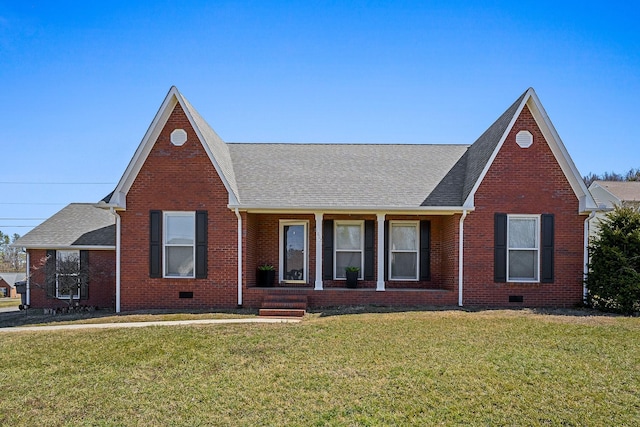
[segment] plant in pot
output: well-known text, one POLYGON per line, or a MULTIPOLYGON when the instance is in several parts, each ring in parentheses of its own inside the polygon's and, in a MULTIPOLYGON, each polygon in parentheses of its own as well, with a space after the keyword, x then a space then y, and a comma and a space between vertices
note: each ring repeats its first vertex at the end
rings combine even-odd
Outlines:
POLYGON ((257 283, 256 283, 258 287, 272 287, 274 282, 275 276, 275 269, 273 265, 265 263, 257 267, 257 283))
POLYGON ((359 267, 349 266, 345 268, 346 278, 346 287, 349 288, 356 288, 360 269, 359 267))

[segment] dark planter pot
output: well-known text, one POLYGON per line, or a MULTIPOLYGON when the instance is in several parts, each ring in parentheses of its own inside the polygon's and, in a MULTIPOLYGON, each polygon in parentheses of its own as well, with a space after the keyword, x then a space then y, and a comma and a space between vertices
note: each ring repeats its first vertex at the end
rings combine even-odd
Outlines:
POLYGON ((358 279, 359 273, 358 271, 346 271, 346 287, 349 288, 356 288, 358 279))
POLYGON ((275 278, 275 270, 257 270, 257 287, 273 287, 275 278))

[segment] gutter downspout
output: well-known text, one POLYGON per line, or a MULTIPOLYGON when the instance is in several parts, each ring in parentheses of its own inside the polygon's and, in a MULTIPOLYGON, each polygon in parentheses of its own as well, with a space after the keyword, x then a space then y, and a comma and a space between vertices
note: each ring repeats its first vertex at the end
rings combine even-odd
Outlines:
POLYGON ((235 209, 235 214, 238 220, 238 279, 237 277, 238 285, 238 307, 241 307, 243 303, 242 286, 242 220, 241 216, 237 207, 235 209))
POLYGON ((26 250, 26 305, 30 307, 30 254, 28 250, 26 250))
POLYGON ((459 278, 458 283, 459 289, 458 302, 458 306, 463 307, 463 274, 464 236, 464 221, 467 215, 468 211, 465 209, 463 212, 459 222, 459 266, 458 264, 459 272, 459 278))
POLYGON ((594 218, 596 214, 596 211, 591 211, 590 215, 585 219, 584 226, 584 256, 583 269, 583 303, 586 303, 588 294, 588 290, 586 285, 586 281, 588 274, 589 255, 588 251, 590 228, 590 220, 594 218))
POLYGON ((116 267, 115 276, 116 284, 116 295, 115 308, 116 314, 121 312, 121 248, 121 219, 118 213, 117 213, 112 206, 109 211, 115 216, 116 224, 116 267))

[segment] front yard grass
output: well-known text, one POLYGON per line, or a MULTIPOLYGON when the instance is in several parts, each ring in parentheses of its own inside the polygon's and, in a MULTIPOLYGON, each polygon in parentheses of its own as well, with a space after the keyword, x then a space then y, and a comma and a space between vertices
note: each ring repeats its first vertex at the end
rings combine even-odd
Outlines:
POLYGON ((18 307, 21 303, 21 299, 19 298, 13 298, 3 297, 1 298, 0 299, 0 308, 11 307, 18 307))
POLYGON ((640 318, 544 315, 523 311, 484 311, 472 313, 454 310, 309 316, 300 324, 251 324, 137 328, 133 329, 11 333, 0 336, 0 352, 5 363, 0 371, 0 425, 203 425, 466 425, 640 425, 640 318))

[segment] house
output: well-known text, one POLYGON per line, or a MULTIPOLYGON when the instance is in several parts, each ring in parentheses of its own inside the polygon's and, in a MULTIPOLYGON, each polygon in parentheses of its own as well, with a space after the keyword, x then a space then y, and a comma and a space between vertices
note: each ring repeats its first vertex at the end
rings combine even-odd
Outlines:
POLYGON ((96 204, 74 203, 67 206, 28 233, 18 239, 15 244, 27 248, 27 282, 28 290, 26 304, 38 308, 56 308, 67 305, 70 296, 58 286, 58 281, 47 279, 46 275, 55 275, 55 261, 76 256, 79 263, 78 268, 90 264, 91 279, 78 288, 73 298, 82 305, 105 308, 115 307, 116 232, 114 215, 107 210, 96 207, 96 204))
POLYGON ((600 211, 596 212, 595 216, 590 222, 590 236, 595 237, 599 231, 599 223, 605 216, 607 211, 611 210, 616 206, 633 207, 637 209, 640 208, 640 181, 606 181, 596 180, 589 186, 589 190, 597 204, 601 207, 600 211))
POLYGON ((16 282, 24 281, 26 277, 25 273, 14 273, 16 272, 8 273, 0 272, 0 297, 16 298, 19 296, 16 290, 16 282))
MULTIPOLYGON (((111 296, 116 311, 158 308, 190 308, 257 307, 271 295, 303 295, 311 307, 362 304, 401 305, 572 306, 583 302, 587 220, 595 203, 533 89, 527 90, 471 145, 296 144, 225 143, 174 86, 169 91, 113 193, 99 203, 70 205, 16 242, 27 249, 32 271, 35 260, 68 256, 69 251, 81 252, 89 264, 98 263, 113 273, 92 281, 78 295, 99 305, 108 303, 111 296), (275 288, 256 287, 256 268, 265 262, 277 268, 275 288), (345 288, 345 267, 359 267, 358 289, 345 288)), ((66 296, 30 285, 31 306, 53 305, 66 296)), ((31 283, 45 282, 46 267, 29 274, 31 283)))

